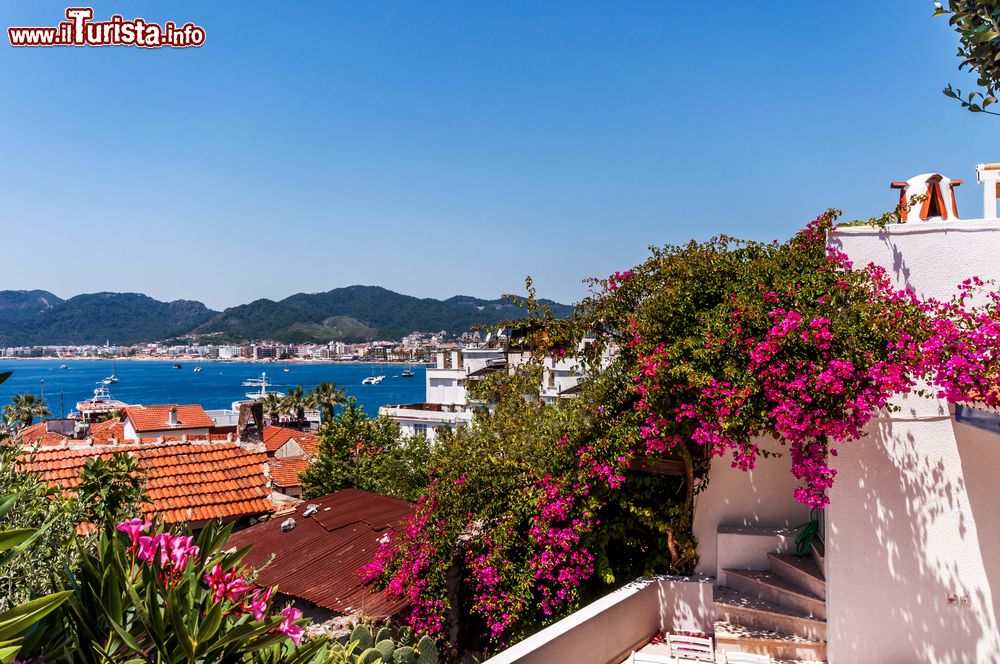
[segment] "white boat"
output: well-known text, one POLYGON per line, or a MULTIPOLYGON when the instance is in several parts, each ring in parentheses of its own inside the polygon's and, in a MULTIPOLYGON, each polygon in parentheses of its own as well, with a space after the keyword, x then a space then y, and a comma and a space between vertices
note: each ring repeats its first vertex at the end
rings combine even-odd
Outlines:
POLYGON ((383 375, 373 375, 363 379, 362 382, 363 385, 375 385, 380 383, 384 380, 385 376, 383 375))
MULTIPOLYGON (((243 386, 248 387, 257 387, 260 389, 256 392, 247 392, 246 397, 252 400, 263 400, 268 393, 266 388, 272 384, 267 381, 266 371, 262 373, 260 378, 248 379, 243 382, 243 386)), ((278 391, 270 392, 280 397, 285 395, 278 391)))
POLYGON ((197 366, 194 368, 194 372, 197 373, 202 371, 202 367, 201 366, 197 366))
POLYGON ((83 420, 88 420, 122 410, 128 405, 113 398, 102 381, 97 384, 98 386, 94 391, 94 395, 91 399, 79 402, 75 405, 83 420))
POLYGON ((106 385, 114 384, 118 382, 117 371, 117 363, 115 362, 112 374, 104 378, 102 382, 106 385))

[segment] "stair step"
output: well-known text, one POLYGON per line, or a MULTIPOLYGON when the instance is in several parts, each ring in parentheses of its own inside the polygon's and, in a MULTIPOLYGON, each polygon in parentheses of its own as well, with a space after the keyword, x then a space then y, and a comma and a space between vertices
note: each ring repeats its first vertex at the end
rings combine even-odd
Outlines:
POLYGON ((776 660, 805 660, 815 662, 826 662, 826 642, 808 639, 796 636, 778 633, 770 630, 748 627, 718 619, 715 623, 715 638, 717 649, 762 654, 766 654, 776 660))
POLYGON ((771 569, 774 573, 790 582, 803 588, 812 594, 822 599, 826 600, 826 584, 821 572, 811 556, 799 556, 792 554, 769 553, 768 558, 771 569))
POLYGON ((821 576, 825 579, 825 546, 823 542, 817 539, 814 539, 810 547, 810 555, 816 564, 821 576))
POLYGON ((716 619, 754 628, 771 630, 778 633, 796 636, 816 641, 826 641, 826 621, 809 615, 802 611, 789 607, 780 605, 740 591, 721 586, 714 586, 714 601, 716 612, 716 619))
POLYGON ((745 570, 732 570, 726 569, 726 587, 736 590, 781 606, 797 610, 808 616, 826 620, 826 604, 824 600, 808 592, 800 586, 790 582, 771 571, 745 570))

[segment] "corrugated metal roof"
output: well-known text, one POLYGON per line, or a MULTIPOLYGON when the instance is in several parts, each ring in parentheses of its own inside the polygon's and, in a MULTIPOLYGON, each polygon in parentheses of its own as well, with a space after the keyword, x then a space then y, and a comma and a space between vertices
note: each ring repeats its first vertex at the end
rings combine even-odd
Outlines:
POLYGON ((233 534, 229 543, 238 547, 252 546, 245 562, 253 567, 261 566, 274 554, 274 559, 260 573, 256 580, 262 586, 278 585, 280 593, 302 599, 335 612, 345 614, 359 612, 376 619, 392 617, 405 607, 405 602, 388 600, 382 592, 360 582, 358 574, 360 569, 370 562, 380 540, 390 529, 397 529, 416 507, 404 501, 355 489, 346 489, 298 504, 295 510, 276 515, 271 520, 233 534), (281 531, 281 523, 289 518, 295 519, 296 527, 288 532, 281 531), (301 516, 309 505, 319 505, 319 511, 308 517, 301 516))

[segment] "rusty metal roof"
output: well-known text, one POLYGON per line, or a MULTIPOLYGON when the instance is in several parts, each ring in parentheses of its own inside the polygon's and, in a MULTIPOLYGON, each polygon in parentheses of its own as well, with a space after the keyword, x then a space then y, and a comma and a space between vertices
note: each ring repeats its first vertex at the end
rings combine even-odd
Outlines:
POLYGON ((416 507, 404 501, 355 489, 347 489, 300 503, 294 510, 277 514, 268 521, 235 533, 230 537, 230 544, 239 547, 252 546, 245 562, 253 568, 265 564, 273 553, 274 559, 260 573, 255 581, 262 586, 278 586, 279 593, 299 598, 341 614, 359 612, 376 619, 392 617, 405 608, 405 602, 388 600, 382 592, 360 582, 358 574, 360 569, 370 562, 380 539, 391 529, 397 529, 416 507), (295 519, 295 528, 283 533, 280 525, 289 518, 295 519), (318 511, 307 518, 301 515, 311 505, 318 505, 318 511))

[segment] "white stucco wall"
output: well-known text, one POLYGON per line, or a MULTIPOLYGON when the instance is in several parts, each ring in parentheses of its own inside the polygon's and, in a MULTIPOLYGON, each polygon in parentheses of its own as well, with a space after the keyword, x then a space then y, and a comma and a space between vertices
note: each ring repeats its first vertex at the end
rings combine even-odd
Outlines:
POLYGON ((868 227, 853 227, 838 229, 830 235, 829 243, 846 252, 857 268, 872 263, 883 266, 896 280, 898 285, 910 287, 921 297, 950 298, 961 281, 972 276, 989 277, 1000 277, 1000 221, 961 220, 953 221, 915 222, 893 225, 881 230, 868 227))
MULTIPOLYGON (((699 562, 696 570, 698 574, 716 576, 718 557, 717 535, 719 526, 750 526, 779 527, 796 526, 808 520, 809 509, 794 499, 792 493, 797 484, 790 471, 790 462, 787 453, 779 458, 758 459, 755 470, 746 472, 731 468, 731 457, 714 457, 711 462, 708 487, 696 497, 693 532, 698 542, 699 562)), ((779 452, 783 449, 776 441, 770 439, 759 442, 763 449, 779 452)), ((766 568, 766 550, 761 556, 762 569, 766 568)))
POLYGON ((644 645, 658 632, 712 632, 715 615, 711 585, 705 578, 657 576, 638 579, 600 598, 489 659, 483 664, 606 664, 624 661, 631 651, 644 645))
MULTIPOLYGON (((902 409, 871 423, 866 439, 842 447, 831 465, 838 472, 827 514, 828 659, 831 663, 1000 662, 1000 639, 997 622, 1000 605, 1000 436, 954 422, 947 404, 936 399, 915 397, 897 400, 902 409)), ((857 267, 873 262, 886 268, 900 286, 911 287, 920 297, 950 298, 959 282, 973 275, 988 279, 1000 277, 1000 221, 914 222, 885 229, 853 228, 832 232, 829 242, 845 250, 857 267)))
POLYGON ((997 621, 1000 604, 1000 436, 953 421, 945 402, 916 397, 903 401, 905 408, 870 425, 867 438, 841 448, 832 465, 837 471, 836 483, 829 495, 826 559, 829 661, 835 664, 853 662, 959 664, 969 662, 1000 662, 1000 638, 997 621))

